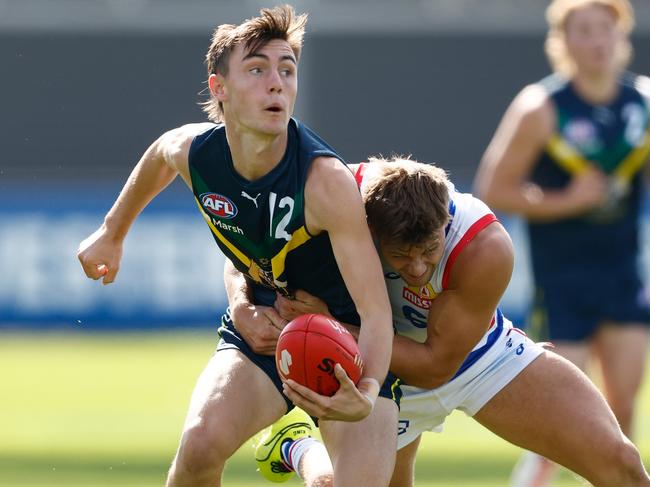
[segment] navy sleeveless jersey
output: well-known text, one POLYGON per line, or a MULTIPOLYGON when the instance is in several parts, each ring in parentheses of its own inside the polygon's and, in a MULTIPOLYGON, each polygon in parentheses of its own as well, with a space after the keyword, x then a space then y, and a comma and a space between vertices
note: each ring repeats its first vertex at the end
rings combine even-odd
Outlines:
POLYGON ((618 94, 609 105, 595 105, 588 103, 577 94, 570 82, 556 75, 550 76, 539 83, 547 90, 556 112, 556 130, 533 169, 531 180, 543 188, 560 189, 567 185, 573 175, 591 163, 601 169, 609 178, 608 201, 604 206, 579 216, 552 222, 528 222, 532 263, 537 278, 543 281, 545 277, 560 276, 582 270, 624 270, 635 272, 638 249, 638 220, 640 211, 642 179, 640 170, 647 160, 650 151, 649 108, 646 100, 637 88, 638 77, 627 72, 620 80, 618 94))
POLYGON ((223 124, 214 125, 194 138, 189 151, 189 166, 193 192, 199 208, 217 244, 238 270, 245 274, 252 284, 255 304, 268 305, 274 303, 276 291, 289 296, 296 289, 302 289, 324 300, 335 317, 358 325, 359 319, 336 263, 328 234, 310 235, 305 226, 304 205, 304 189, 308 171, 314 158, 322 156, 340 158, 326 143, 307 127, 295 119, 291 119, 288 129, 288 143, 283 159, 266 175, 254 181, 248 181, 235 171, 223 124))

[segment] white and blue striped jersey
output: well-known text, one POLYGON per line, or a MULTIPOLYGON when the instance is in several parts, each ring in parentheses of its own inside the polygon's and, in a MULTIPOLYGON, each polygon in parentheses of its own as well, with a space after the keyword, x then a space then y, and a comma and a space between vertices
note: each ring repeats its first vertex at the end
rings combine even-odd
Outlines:
MULTIPOLYGON (((437 296, 447 288, 449 279, 455 260, 468 243, 482 230, 498 219, 484 203, 470 194, 457 192, 451 183, 449 189, 450 200, 449 205, 450 221, 445 230, 444 250, 442 257, 429 282, 423 287, 411 287, 384 263, 384 274, 392 309, 394 325, 398 334, 408 337, 419 342, 424 342, 427 335, 427 320, 430 307, 437 296)), ((492 346, 503 332, 513 327, 512 323, 504 317, 497 307, 486 332, 476 344, 452 379, 457 377, 489 351, 492 346)), ((356 176, 362 188, 364 183, 369 178, 363 178, 364 173, 371 177, 370 165, 366 165, 365 170, 360 170, 356 176)))

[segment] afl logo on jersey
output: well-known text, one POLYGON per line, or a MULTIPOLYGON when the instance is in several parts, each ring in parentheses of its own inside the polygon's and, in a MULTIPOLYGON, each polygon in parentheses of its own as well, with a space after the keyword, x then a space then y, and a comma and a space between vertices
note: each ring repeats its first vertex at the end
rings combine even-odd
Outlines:
POLYGON ((230 199, 222 195, 214 193, 204 193, 200 195, 201 205, 211 214, 220 218, 231 219, 237 215, 238 209, 230 199))
POLYGON ((602 145, 598 136, 598 129, 591 120, 584 118, 577 118, 568 121, 562 131, 567 141, 579 150, 587 153, 600 150, 602 145))

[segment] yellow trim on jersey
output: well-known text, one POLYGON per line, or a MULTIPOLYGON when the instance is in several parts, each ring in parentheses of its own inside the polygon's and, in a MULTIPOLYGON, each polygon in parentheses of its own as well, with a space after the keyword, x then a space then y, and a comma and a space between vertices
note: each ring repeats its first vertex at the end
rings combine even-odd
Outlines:
POLYGON ((644 165, 650 153, 650 128, 646 133, 642 143, 635 147, 613 172, 613 175, 617 178, 624 181, 629 182, 633 177, 644 165))
POLYGON ((251 265, 251 260, 238 249, 234 244, 227 240, 223 234, 214 226, 210 217, 205 211, 201 205, 199 201, 195 195, 195 200, 198 206, 203 217, 211 230, 216 237, 249 269, 251 265))
POLYGON ((397 378, 396 379, 391 385, 391 388, 390 388, 393 401, 396 401, 397 399, 395 394, 395 390, 400 386, 402 382, 401 379, 397 378))
MULTIPOLYGON (((293 232, 291 238, 283 248, 271 259, 272 272, 275 280, 285 272, 285 265, 286 255, 291 251, 308 241, 311 237, 304 226, 302 226, 293 232)), ((283 283, 275 283, 280 285, 283 283)))
MULTIPOLYGON (((291 251, 308 241, 311 237, 303 225, 293 233, 290 240, 271 260, 272 271, 275 284, 283 288, 286 284, 276 280, 285 272, 285 265, 286 255, 291 251)), ((213 223, 210 217, 205 211, 197 198, 194 197, 202 215, 212 232, 245 266, 250 269, 252 263, 251 259, 244 254, 217 229, 213 223)))
POLYGON ((584 171, 591 165, 589 161, 582 157, 579 152, 563 139, 558 133, 552 135, 546 146, 547 152, 557 164, 571 174, 576 175, 581 173, 584 171))
MULTIPOLYGON (((553 134, 546 147, 548 153, 556 163, 559 166, 568 172, 573 175, 579 174, 585 170, 590 166, 590 162, 583 157, 568 143, 557 134, 553 134)), ((622 162, 618 165, 612 174, 615 178, 624 182, 629 182, 636 173, 642 168, 650 154, 650 128, 646 133, 642 143, 633 149, 622 162)))

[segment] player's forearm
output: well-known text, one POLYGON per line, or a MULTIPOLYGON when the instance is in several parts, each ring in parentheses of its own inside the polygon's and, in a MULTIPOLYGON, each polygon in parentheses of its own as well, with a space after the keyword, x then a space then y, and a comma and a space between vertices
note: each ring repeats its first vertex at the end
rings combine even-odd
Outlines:
POLYGON ((229 259, 226 259, 224 266, 224 283, 229 305, 233 308, 240 305, 251 305, 252 303, 250 287, 243 273, 237 270, 233 264, 229 259))
POLYGON ((361 355, 364 361, 364 368, 362 376, 376 379, 381 384, 384 380, 388 372, 392 351, 392 344, 394 334, 389 312, 385 314, 381 313, 373 313, 365 319, 362 315, 361 325, 359 333, 358 343, 361 355))
POLYGON ((419 343, 409 338, 397 335, 394 339, 393 351, 390 366, 390 371, 403 380, 406 384, 427 389, 433 389, 446 383, 454 376, 461 364, 463 357, 457 355, 453 357, 433 347, 428 343, 419 343))
POLYGON ((155 142, 143 156, 130 175, 115 203, 105 217, 104 225, 109 233, 117 240, 123 240, 134 220, 152 199, 171 183, 177 174, 175 170, 168 166, 159 151, 155 142))
POLYGON ((512 188, 503 186, 477 193, 479 197, 495 211, 517 214, 530 220, 547 221, 570 217, 580 213, 582 209, 573 204, 567 192, 563 190, 557 190, 543 189, 536 184, 525 183, 512 188))

